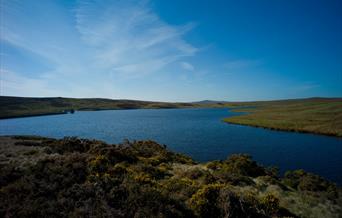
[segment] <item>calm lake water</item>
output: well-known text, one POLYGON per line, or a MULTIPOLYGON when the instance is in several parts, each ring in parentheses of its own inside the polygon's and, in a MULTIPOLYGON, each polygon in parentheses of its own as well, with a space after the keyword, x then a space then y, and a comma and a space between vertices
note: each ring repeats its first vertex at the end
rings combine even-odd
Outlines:
POLYGON ((287 170, 301 168, 321 175, 342 185, 342 139, 338 138, 308 134, 274 131, 258 128, 229 124, 222 122, 222 118, 237 115, 225 108, 210 109, 151 109, 80 112, 73 114, 57 115, 23 118, 0 120, 0 135, 27 134, 61 138, 65 136, 75 136, 100 139, 110 143, 119 143, 126 139, 151 139, 167 145, 169 149, 186 154, 198 161, 206 161, 218 159, 224 159, 229 155, 235 153, 247 153, 252 155, 254 159, 265 166, 275 165, 279 167, 282 173, 287 170))

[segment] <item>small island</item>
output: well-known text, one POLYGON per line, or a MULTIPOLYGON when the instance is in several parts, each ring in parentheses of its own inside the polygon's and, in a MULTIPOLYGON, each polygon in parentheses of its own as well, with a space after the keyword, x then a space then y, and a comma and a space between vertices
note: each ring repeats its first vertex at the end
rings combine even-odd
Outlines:
POLYGON ((278 175, 277 168, 260 166, 247 154, 234 154, 225 159, 199 164, 187 156, 169 151, 165 146, 152 141, 125 141, 120 144, 110 144, 97 140, 80 139, 75 137, 57 139, 34 136, 0 136, 0 143, 0 217, 7 217, 339 217, 342 211, 342 188, 317 175, 300 170, 288 171, 282 176, 278 175))

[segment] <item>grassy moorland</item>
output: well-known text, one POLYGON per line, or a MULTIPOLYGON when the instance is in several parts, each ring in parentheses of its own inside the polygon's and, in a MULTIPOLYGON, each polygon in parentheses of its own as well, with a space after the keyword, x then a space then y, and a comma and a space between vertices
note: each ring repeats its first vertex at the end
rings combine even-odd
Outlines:
POLYGON ((122 109, 156 108, 168 108, 191 107, 195 104, 187 103, 177 103, 155 102, 146 101, 128 100, 116 100, 96 98, 83 99, 71 98, 63 98, 59 97, 51 98, 36 98, 14 97, 0 96, 0 118, 8 118, 43 115, 56 114, 63 114, 67 110, 99 110, 122 109))
POLYGON ((312 133, 336 136, 342 137, 342 98, 328 99, 330 98, 313 98, 309 99, 291 100, 275 101, 255 102, 233 103, 226 106, 236 107, 247 106, 245 109, 238 109, 235 111, 248 112, 248 113, 239 116, 235 116, 224 119, 225 122, 236 124, 248 125, 258 127, 270 128, 270 129, 291 131, 312 133))
POLYGON ((247 155, 240 154, 232 155, 225 160, 205 163, 197 163, 188 157, 170 151, 164 146, 152 141, 127 141, 121 144, 107 144, 101 141, 72 138, 56 139, 24 136, 2 137, 0 139, 0 217, 229 217, 340 217, 342 210, 342 192, 341 188, 319 176, 299 170, 287 172, 283 177, 279 177, 276 168, 266 168, 259 165, 247 155))

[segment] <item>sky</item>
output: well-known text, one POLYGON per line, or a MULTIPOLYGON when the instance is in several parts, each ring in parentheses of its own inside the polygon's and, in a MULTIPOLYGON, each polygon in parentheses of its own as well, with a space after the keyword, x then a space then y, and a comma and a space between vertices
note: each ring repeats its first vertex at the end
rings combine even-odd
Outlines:
POLYGON ((75 1, 71 0, 50 0, 38 1, 0 0, 0 94, 4 96, 51 97, 57 96, 86 98, 94 97, 118 99, 132 99, 179 102, 204 100, 247 101, 315 97, 342 97, 342 0, 243 0, 239 1, 227 0, 174 0, 170 1, 92 0, 75 1))

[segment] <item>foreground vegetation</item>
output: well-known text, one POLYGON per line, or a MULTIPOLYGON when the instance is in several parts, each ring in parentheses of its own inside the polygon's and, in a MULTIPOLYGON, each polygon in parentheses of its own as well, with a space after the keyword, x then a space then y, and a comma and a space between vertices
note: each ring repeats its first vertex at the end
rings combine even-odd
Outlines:
POLYGON ((342 99, 313 98, 311 99, 291 100, 279 101, 255 102, 233 104, 230 106, 238 107, 245 106, 247 108, 235 110, 242 112, 248 112, 239 116, 235 116, 224 119, 225 122, 236 124, 250 125, 251 126, 268 128, 277 130, 281 130, 312 133, 336 136, 342 137, 342 99))
POLYGON ((59 97, 53 98, 36 98, 14 97, 0 96, 0 118, 8 118, 43 115, 58 114, 62 114, 67 112, 71 110, 89 111, 96 110, 131 109, 150 108, 177 108, 192 107, 196 105, 189 103, 178 103, 156 102, 145 101, 129 100, 118 100, 95 98, 84 99, 70 98, 63 98, 59 97))
POLYGON ((107 144, 101 141, 72 138, 56 139, 22 136, 0 138, 0 217, 341 217, 342 209, 342 192, 340 188, 316 175, 299 170, 287 172, 283 178, 279 177, 276 168, 266 168, 259 165, 248 156, 243 154, 233 155, 222 161, 214 161, 206 163, 196 163, 188 157, 168 151, 165 146, 152 141, 127 141, 118 145, 107 144))

